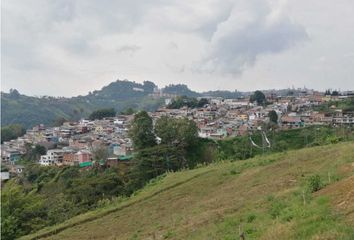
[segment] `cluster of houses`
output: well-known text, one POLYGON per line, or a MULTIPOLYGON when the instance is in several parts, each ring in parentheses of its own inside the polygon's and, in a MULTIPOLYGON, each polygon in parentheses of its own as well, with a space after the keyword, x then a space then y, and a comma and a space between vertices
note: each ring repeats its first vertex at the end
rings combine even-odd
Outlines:
POLYGON ((118 165, 121 163, 127 164, 132 156, 132 143, 128 136, 129 123, 134 116, 121 116, 108 119, 91 121, 87 120, 82 120, 78 122, 65 122, 61 127, 46 127, 42 124, 27 130, 25 135, 16 139, 6 142, 1 145, 1 163, 8 168, 11 174, 22 173, 23 166, 17 164, 20 159, 29 151, 29 146, 33 147, 37 145, 44 146, 47 154, 41 155, 38 160, 39 165, 48 166, 54 165, 59 166, 78 166, 85 168, 92 166, 96 160, 100 160, 99 164, 109 166, 118 165), (104 157, 101 156, 95 157, 95 153, 99 151, 104 152, 104 157), (105 159, 94 159, 100 157, 105 159))
POLYGON ((233 99, 209 98, 209 104, 202 108, 193 109, 187 108, 175 109, 161 108, 151 114, 153 118, 158 118, 162 116, 181 117, 186 117, 196 122, 199 129, 199 137, 208 138, 220 139, 231 136, 240 136, 248 134, 251 131, 257 130, 270 121, 268 116, 270 111, 275 111, 278 117, 277 128, 284 129, 297 128, 314 125, 354 125, 354 112, 343 112, 342 109, 332 106, 331 112, 324 112, 316 111, 315 107, 331 100, 337 100, 345 99, 353 96, 325 96, 321 93, 311 91, 311 94, 304 94, 303 96, 291 97, 282 97, 271 94, 267 95, 267 101, 272 103, 266 106, 259 106, 255 103, 251 103, 248 98, 233 99))
MULTIPOLYGON (((128 130, 134 115, 129 115, 91 121, 83 119, 77 122, 65 122, 61 127, 47 127, 39 125, 27 130, 25 135, 9 142, 4 142, 1 146, 1 162, 10 169, 10 173, 21 173, 24 167, 15 163, 28 151, 28 146, 42 145, 47 150, 45 155, 40 156, 38 163, 45 166, 55 165, 60 166, 78 166, 85 168, 98 164, 109 166, 126 165, 132 157, 133 152, 132 143, 128 136, 128 130), (102 148, 108 154, 103 158, 95 155, 102 148)), ((199 136, 205 138, 223 139, 224 137, 245 135, 254 130, 260 129, 262 125, 269 122, 269 111, 275 111, 278 116, 277 127, 282 129, 297 128, 312 125, 354 125, 354 112, 344 112, 332 105, 331 113, 315 111, 315 107, 331 100, 340 100, 350 96, 325 96, 321 93, 312 91, 301 96, 293 97, 280 97, 270 93, 266 100, 273 103, 266 106, 259 106, 255 103, 251 103, 248 98, 232 99, 214 98, 208 98, 209 103, 203 107, 191 109, 186 107, 179 109, 170 109, 163 107, 150 114, 154 121, 163 116, 168 116, 176 118, 188 118, 194 121, 199 129, 199 136)))

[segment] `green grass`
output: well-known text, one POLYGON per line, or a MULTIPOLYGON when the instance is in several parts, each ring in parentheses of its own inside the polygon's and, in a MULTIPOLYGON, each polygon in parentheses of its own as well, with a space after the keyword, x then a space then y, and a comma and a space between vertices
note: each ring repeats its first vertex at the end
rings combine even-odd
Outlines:
MULTIPOLYGON (((80 215, 61 224, 44 229, 21 239, 36 239, 40 238, 57 239, 239 239, 239 231, 244 231, 247 239, 354 239, 354 227, 347 218, 351 215, 343 215, 341 210, 336 208, 331 197, 333 192, 341 189, 335 186, 331 191, 331 186, 342 183, 352 176, 354 172, 354 142, 337 144, 291 151, 256 157, 250 160, 231 162, 225 161, 196 169, 167 174, 154 181, 130 198, 111 203, 95 211, 80 215), (312 193, 308 192, 309 179, 316 174, 320 177, 322 190, 312 193), (329 182, 329 172, 332 177, 329 182)), ((348 205, 352 208, 344 210, 350 212, 354 211, 354 206, 348 205)))

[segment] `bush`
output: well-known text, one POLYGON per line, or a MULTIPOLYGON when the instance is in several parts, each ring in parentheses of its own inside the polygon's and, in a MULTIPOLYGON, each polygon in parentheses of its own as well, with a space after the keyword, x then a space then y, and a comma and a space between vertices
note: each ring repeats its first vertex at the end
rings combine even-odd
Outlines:
POLYGON ((312 177, 311 175, 307 181, 307 186, 308 190, 312 193, 320 190, 323 186, 323 184, 319 175, 313 175, 312 177))

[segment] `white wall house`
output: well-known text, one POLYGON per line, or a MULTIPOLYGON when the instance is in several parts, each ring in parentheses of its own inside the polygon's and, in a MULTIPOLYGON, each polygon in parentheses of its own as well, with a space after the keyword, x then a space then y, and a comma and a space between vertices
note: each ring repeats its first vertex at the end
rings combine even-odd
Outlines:
POLYGON ((42 165, 47 166, 54 165, 58 165, 62 164, 63 160, 63 157, 64 151, 60 149, 54 149, 52 150, 48 150, 46 155, 42 155, 39 161, 39 164, 42 165))

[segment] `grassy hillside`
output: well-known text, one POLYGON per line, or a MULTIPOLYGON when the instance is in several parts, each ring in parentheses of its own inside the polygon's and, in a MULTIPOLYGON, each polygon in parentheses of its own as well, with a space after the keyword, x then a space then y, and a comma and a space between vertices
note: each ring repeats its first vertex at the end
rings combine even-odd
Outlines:
POLYGON ((239 231, 245 232, 246 239, 354 239, 354 207, 353 203, 354 169, 354 142, 349 142, 255 157, 249 160, 232 162, 222 162, 193 170, 171 173, 152 182, 140 192, 125 200, 118 199, 95 211, 74 218, 62 224, 48 228, 21 239, 198 239, 239 239, 239 231), (323 187, 320 191, 312 192, 315 186, 323 187))

